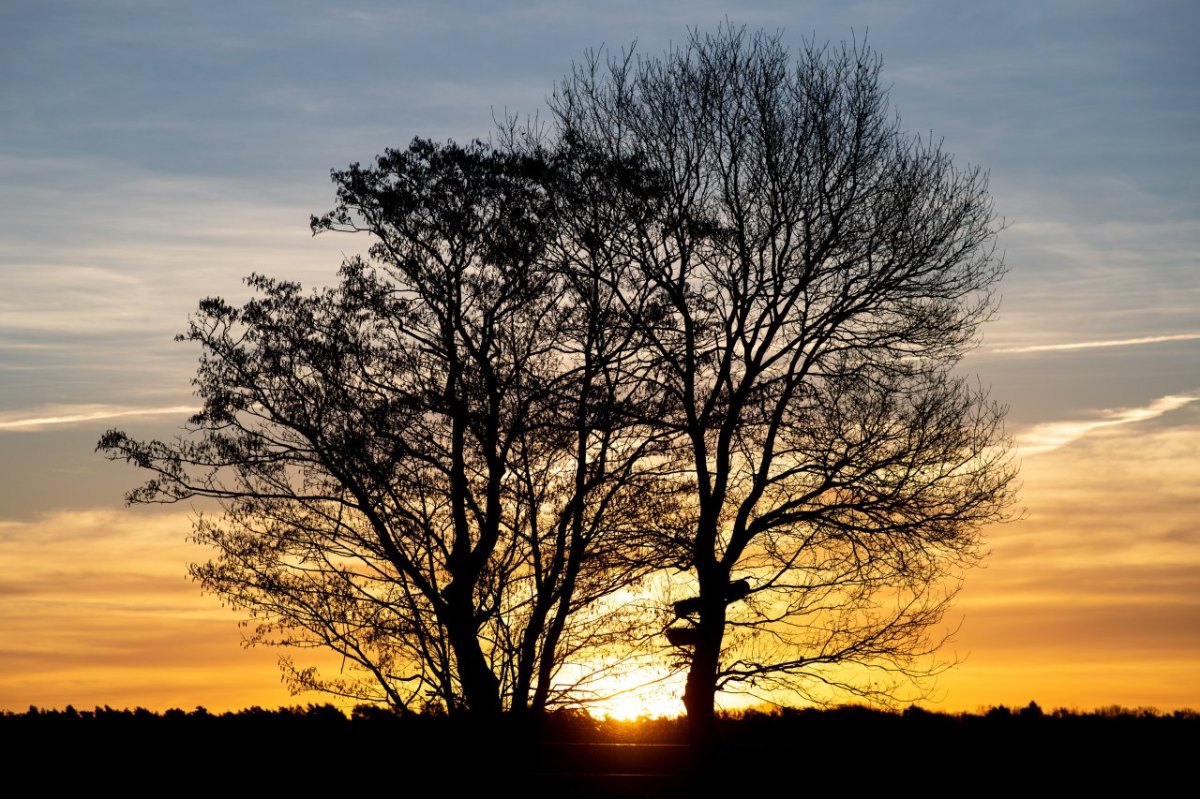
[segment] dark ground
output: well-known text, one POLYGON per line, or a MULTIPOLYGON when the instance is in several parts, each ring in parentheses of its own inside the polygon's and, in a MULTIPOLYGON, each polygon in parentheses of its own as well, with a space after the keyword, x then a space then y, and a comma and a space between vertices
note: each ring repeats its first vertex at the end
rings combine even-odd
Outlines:
POLYGON ((1017 711, 999 707, 981 715, 936 714, 913 709, 901 714, 852 707, 821 711, 799 710, 722 719, 714 746, 704 758, 693 758, 682 721, 598 722, 585 716, 561 714, 546 720, 539 732, 510 720, 482 727, 445 718, 399 717, 383 711, 360 710, 350 720, 330 706, 213 715, 203 711, 54 710, 0 715, 0 734, 10 778, 23 773, 45 787, 114 788, 136 796, 146 793, 312 795, 320 793, 401 796, 435 795, 592 797, 757 796, 766 791, 786 797, 835 791, 858 795, 985 792, 992 795, 1059 789, 1133 789, 1142 795, 1161 795, 1193 782, 1200 755, 1200 713, 1161 714, 1115 709, 1092 713, 1044 713, 1032 706, 1017 711))

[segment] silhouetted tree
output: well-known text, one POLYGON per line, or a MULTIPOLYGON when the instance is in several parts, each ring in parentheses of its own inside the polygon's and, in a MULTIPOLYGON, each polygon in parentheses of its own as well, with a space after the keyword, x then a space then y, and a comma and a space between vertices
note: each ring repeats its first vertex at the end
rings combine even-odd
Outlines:
POLYGON ((590 56, 559 85, 551 103, 561 140, 615 163, 638 163, 657 188, 640 196, 613 194, 614 213, 627 216, 607 245, 632 266, 611 280, 637 333, 641 375, 664 400, 652 424, 684 452, 694 525, 680 541, 695 597, 675 603, 681 621, 668 634, 689 667, 684 705, 700 739, 711 729, 716 691, 786 689, 818 700, 828 686, 874 700, 895 696, 898 683, 920 675, 943 637, 938 628, 962 569, 977 561, 979 527, 1005 516, 1013 480, 1002 433, 1003 411, 952 371, 994 307, 992 289, 1005 270, 992 245, 998 228, 982 172, 956 168, 937 143, 905 133, 889 110, 878 57, 864 45, 804 48, 794 59, 776 37, 725 26, 713 35, 692 34, 685 45, 658 58, 590 56))
POLYGON ((183 338, 201 344, 203 353, 195 384, 204 404, 187 435, 173 442, 140 442, 113 430, 98 447, 156 473, 154 479, 128 496, 131 502, 169 502, 203 496, 221 500, 224 514, 196 521, 195 538, 217 550, 215 560, 192 567, 199 582, 258 619, 254 642, 330 648, 367 671, 367 680, 324 677, 312 669, 289 667, 294 685, 403 706, 424 702, 482 715, 548 706, 562 689, 585 692, 588 668, 568 686, 559 678, 563 663, 580 664, 616 643, 628 651, 644 618, 626 601, 600 602, 649 572, 655 560, 640 541, 677 518, 671 505, 675 484, 659 479, 647 462, 658 446, 656 433, 634 422, 638 388, 623 377, 622 362, 631 357, 629 325, 614 322, 615 295, 583 269, 565 268, 560 256, 571 226, 554 224, 562 209, 553 186, 559 169, 545 154, 502 152, 477 144, 461 147, 416 140, 406 151, 388 151, 373 167, 334 172, 338 206, 312 222, 313 231, 361 231, 372 235, 371 261, 348 259, 336 287, 305 295, 298 285, 255 276, 248 281, 261 295, 239 308, 208 298, 183 338))
POLYGON ((155 472, 132 502, 215 497, 225 513, 197 521, 196 537, 218 553, 193 571, 203 584, 259 619, 254 641, 332 648, 367 671, 366 682, 292 670, 294 683, 404 707, 425 702, 480 714, 547 707, 565 687, 564 664, 582 665, 645 639, 650 616, 621 592, 652 572, 673 586, 675 622, 665 639, 688 669, 685 703, 696 740, 710 739, 718 690, 785 691, 820 700, 824 689, 884 700, 927 671, 962 570, 977 562, 980 526, 1005 517, 1013 485, 999 408, 953 371, 994 308, 992 292, 1004 269, 993 248, 998 225, 981 171, 956 168, 938 144, 906 134, 889 111, 877 56, 864 46, 806 47, 794 60, 777 38, 727 26, 656 59, 590 57, 558 86, 548 130, 502 129, 499 147, 414 144, 333 175, 339 201, 312 229, 370 234, 370 260, 349 259, 336 287, 305 295, 296 284, 253 277, 259 297, 240 307, 206 299, 185 337, 204 350, 195 385, 204 405, 189 434, 173 442, 140 442, 110 430, 99 448, 155 472))

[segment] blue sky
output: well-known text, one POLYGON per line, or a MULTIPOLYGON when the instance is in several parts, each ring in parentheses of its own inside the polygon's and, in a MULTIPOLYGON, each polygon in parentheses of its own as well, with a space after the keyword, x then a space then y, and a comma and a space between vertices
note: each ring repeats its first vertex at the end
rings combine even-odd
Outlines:
MULTIPOLYGON (((54 703, 35 675, 65 644, 19 635, 17 617, 67 605, 104 609, 107 585, 176 579, 196 552, 169 548, 187 537, 187 519, 121 508, 121 495, 139 476, 92 453, 100 432, 117 424, 140 436, 168 434, 186 416, 196 352, 172 340, 202 296, 246 297, 240 280, 253 270, 315 284, 331 281, 342 256, 366 248, 362 240, 309 234, 307 218, 332 206, 329 172, 419 137, 462 140, 488 136, 498 115, 541 115, 553 85, 588 48, 630 46, 649 56, 723 20, 780 31, 789 42, 864 39, 882 55, 893 104, 906 129, 941 139, 957 161, 989 169, 997 210, 1010 225, 999 238, 1009 266, 1000 313, 965 366, 1010 407, 1010 430, 1025 449, 1025 520, 994 531, 992 567, 968 578, 963 636, 975 653, 957 673, 1043 675, 1065 661, 1034 646, 993 650, 991 633, 1051 602, 1071 606, 1085 599, 1046 592, 1059 576, 1088 591, 1088 614, 1051 622, 1046 638, 1078 633, 1089 663, 1128 663, 1151 614, 1170 628, 1140 659, 1175 663, 1181 676, 1200 663, 1200 524, 1194 521, 1200 460, 1200 205, 1200 6, 1189 2, 599 2, 182 2, 11 0, 0 7, 0 591, 11 598, 0 618, 0 652, 22 667, 0 668, 0 706, 54 703), (150 518, 165 553, 157 560, 105 560, 103 547, 88 557, 95 584, 71 594, 48 590, 47 568, 69 580, 102 527, 118 542, 149 535, 150 518), (1127 627, 1088 632, 1097 602, 1127 627), (1114 584, 1115 566, 1163 579, 1114 584), (1015 599, 1007 574, 1041 586, 1015 599), (1162 598, 1144 586, 1173 586, 1162 598), (1084 511, 1108 507, 1101 521, 1084 511)), ((233 626, 233 618, 186 585, 155 606, 155 624, 210 611, 213 631, 233 626)), ((1163 666, 1153 691, 1117 702, 1200 703, 1200 687, 1163 666)), ((1094 684, 1120 686, 1130 675, 1114 664, 1094 684)), ((242 664, 222 637, 213 662, 242 664)), ((130 641, 118 647, 133 660, 147 655, 130 641)))

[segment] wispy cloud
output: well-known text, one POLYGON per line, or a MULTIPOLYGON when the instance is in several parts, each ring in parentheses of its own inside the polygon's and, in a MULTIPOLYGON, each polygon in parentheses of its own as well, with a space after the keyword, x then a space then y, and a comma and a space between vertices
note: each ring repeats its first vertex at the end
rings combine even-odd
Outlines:
POLYGON ((196 412, 195 406, 175 406, 144 408, 100 408, 80 409, 73 412, 60 412, 49 415, 29 417, 6 418, 0 415, 0 430, 34 430, 53 425, 66 425, 107 419, 125 417, 157 415, 190 415, 196 412))
POLYGON ((1132 423, 1147 421, 1185 406, 1200 399, 1200 393, 1166 395, 1143 407, 1099 410, 1095 419, 1054 422, 1037 425, 1016 437, 1016 444, 1022 455, 1026 456, 1052 451, 1068 444, 1097 429, 1132 423))
POLYGON ((1178 334, 1107 340, 1010 347, 997 348, 992 351, 998 353, 1022 353, 1063 351, 1130 346, 1177 341, 1200 340, 1200 333, 1185 333, 1178 334))

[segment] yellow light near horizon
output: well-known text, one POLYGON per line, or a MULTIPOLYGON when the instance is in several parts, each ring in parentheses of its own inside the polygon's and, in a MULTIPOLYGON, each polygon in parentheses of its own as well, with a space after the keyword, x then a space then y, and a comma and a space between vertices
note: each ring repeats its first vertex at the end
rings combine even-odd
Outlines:
MULTIPOLYGON (((1200 401, 1154 420, 1102 427, 1064 445, 1027 458, 1023 471, 1025 519, 987 531, 988 567, 970 573, 947 627, 959 631, 941 655, 962 663, 939 677, 926 707, 947 712, 972 711, 992 705, 1024 706, 1032 699, 1044 708, 1153 705, 1165 711, 1200 705, 1200 532, 1194 508, 1200 507, 1200 401)), ((240 616, 186 578, 186 563, 208 554, 186 540, 191 525, 187 509, 65 511, 28 520, 0 520, 0 582, 6 593, 0 608, 0 710, 22 712, 32 704, 42 707, 143 706, 153 710, 203 705, 214 711, 328 702, 329 694, 288 694, 275 663, 279 651, 240 648, 240 616)), ((576 685, 592 714, 617 719, 682 715, 684 675, 652 667, 669 659, 657 639, 634 662, 614 650, 605 663, 611 670, 589 681, 596 664, 586 663, 561 678, 560 688, 576 685)), ((668 591, 652 583, 614 599, 639 613, 691 595, 694 589, 683 583, 668 591)), ((783 703, 800 702, 795 696, 718 695, 720 706, 731 709, 770 699, 783 703)), ((340 660, 305 650, 301 660, 337 671, 340 660)))
POLYGON ((684 711, 682 699, 684 677, 683 673, 669 674, 650 668, 638 668, 623 674, 602 679, 592 688, 594 696, 602 697, 585 708, 595 717, 628 721, 644 718, 673 717, 682 715, 684 711))

